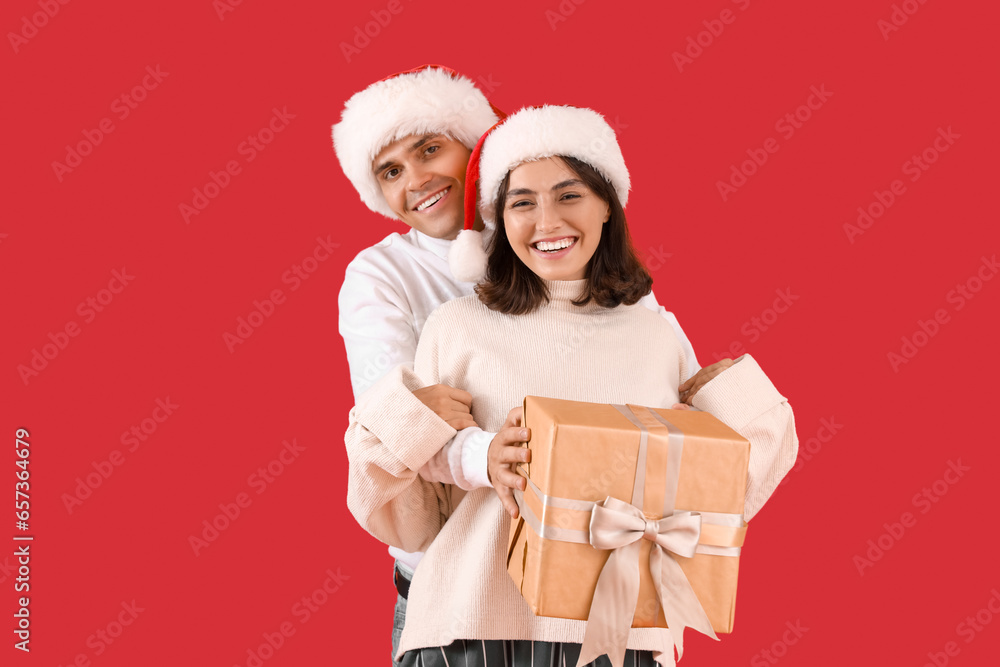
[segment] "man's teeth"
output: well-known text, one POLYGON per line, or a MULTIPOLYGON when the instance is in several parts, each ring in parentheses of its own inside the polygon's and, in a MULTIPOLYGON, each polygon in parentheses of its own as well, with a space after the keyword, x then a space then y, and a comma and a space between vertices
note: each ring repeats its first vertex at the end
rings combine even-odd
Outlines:
POLYGON ((547 252, 551 252, 563 249, 568 247, 574 243, 576 239, 570 238, 566 238, 553 242, 539 242, 534 245, 539 250, 547 252))
POLYGON ((448 188, 433 196, 416 207, 416 211, 421 211, 427 208, 435 203, 441 199, 447 193, 450 188, 448 188))

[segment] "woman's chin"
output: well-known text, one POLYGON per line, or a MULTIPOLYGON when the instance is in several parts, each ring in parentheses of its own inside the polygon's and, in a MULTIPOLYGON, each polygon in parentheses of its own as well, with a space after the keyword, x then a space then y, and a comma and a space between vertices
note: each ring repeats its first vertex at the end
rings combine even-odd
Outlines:
POLYGON ((546 270, 544 271, 534 271, 535 275, 536 275, 544 280, 553 282, 566 281, 571 281, 583 279, 585 275, 579 272, 573 271, 558 271, 546 270))

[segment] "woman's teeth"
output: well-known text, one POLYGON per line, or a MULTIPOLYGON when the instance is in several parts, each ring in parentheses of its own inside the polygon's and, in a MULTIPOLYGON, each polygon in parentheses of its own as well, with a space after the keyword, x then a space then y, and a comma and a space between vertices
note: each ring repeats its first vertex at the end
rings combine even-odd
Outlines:
POLYGON ((572 238, 566 238, 552 242, 539 242, 535 244, 536 249, 545 252, 554 252, 571 246, 576 240, 572 238))
POLYGON ((429 207, 441 199, 450 189, 450 187, 433 196, 416 207, 416 211, 422 211, 429 207))

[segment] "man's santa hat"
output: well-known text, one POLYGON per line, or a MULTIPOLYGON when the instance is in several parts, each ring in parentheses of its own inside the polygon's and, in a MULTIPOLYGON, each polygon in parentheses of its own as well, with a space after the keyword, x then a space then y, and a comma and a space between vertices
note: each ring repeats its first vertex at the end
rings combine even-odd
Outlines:
POLYGON ((630 185, 629 174, 613 130, 600 114, 590 109, 565 106, 542 106, 524 108, 497 123, 480 139, 470 158, 465 184, 465 227, 449 250, 449 262, 452 273, 459 281, 478 282, 485 275, 487 258, 480 233, 472 229, 476 212, 476 185, 478 180, 479 211, 488 231, 495 226, 493 215, 501 183, 508 173, 522 163, 555 156, 575 157, 595 168, 614 188, 623 207, 627 204, 630 185))
POLYGON ((427 65, 390 76, 353 95, 346 103, 339 122, 332 127, 334 149, 343 170, 368 208, 389 218, 400 219, 384 199, 372 168, 372 162, 381 150, 397 139, 414 134, 443 133, 472 149, 483 133, 504 116, 469 79, 446 67, 435 65, 427 65))

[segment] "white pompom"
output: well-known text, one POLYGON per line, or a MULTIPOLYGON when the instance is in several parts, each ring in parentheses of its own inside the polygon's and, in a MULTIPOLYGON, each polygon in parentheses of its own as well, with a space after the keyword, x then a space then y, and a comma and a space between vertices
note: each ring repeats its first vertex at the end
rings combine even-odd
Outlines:
POLYGON ((483 246, 481 233, 473 230, 462 230, 449 249, 449 266, 454 277, 460 282, 479 282, 485 275, 487 263, 487 256, 483 246))

